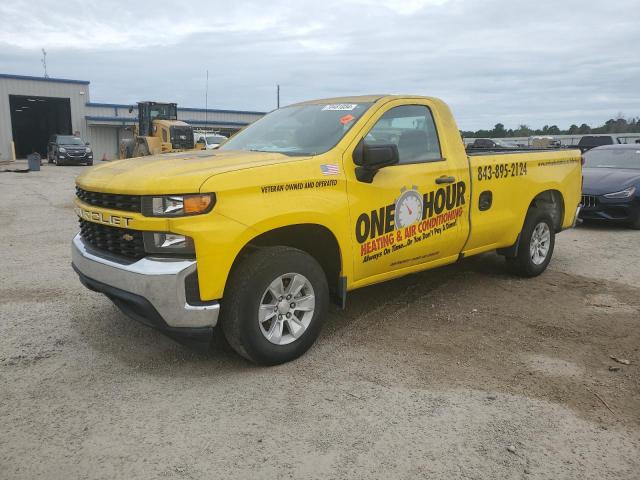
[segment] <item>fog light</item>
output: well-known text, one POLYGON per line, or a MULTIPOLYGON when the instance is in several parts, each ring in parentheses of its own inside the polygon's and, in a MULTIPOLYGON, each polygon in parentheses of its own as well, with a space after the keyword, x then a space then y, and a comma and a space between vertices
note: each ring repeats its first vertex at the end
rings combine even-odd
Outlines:
POLYGON ((187 237, 182 235, 167 233, 154 233, 154 242, 156 247, 161 248, 183 248, 187 241, 187 237))
POLYGON ((144 232, 143 235, 145 247, 145 250, 150 253, 173 253, 186 255, 195 253, 193 241, 190 237, 182 235, 166 232, 144 232))

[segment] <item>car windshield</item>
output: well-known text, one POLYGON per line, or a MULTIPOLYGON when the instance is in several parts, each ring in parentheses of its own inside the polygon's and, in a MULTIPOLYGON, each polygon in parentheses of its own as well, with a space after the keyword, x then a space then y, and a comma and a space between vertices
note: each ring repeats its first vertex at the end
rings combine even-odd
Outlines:
POLYGON ((640 169, 640 148, 626 148, 622 149, 608 148, 602 149, 593 149, 585 153, 585 168, 608 168, 631 169, 640 169))
POLYGON ((609 145, 614 143, 612 137, 608 136, 585 136, 580 139, 578 146, 594 146, 609 145))
POLYGON ((343 104, 314 104, 298 105, 275 110, 237 134, 219 148, 226 150, 245 150, 267 152, 276 152, 291 155, 312 155, 324 153, 336 145, 345 134, 371 105, 371 103, 345 103, 343 104))
POLYGON ((207 136, 206 139, 206 143, 209 144, 219 144, 226 140, 226 138, 221 136, 207 136))
POLYGON ((65 145, 84 145, 84 143, 81 139, 81 138, 74 136, 59 136, 58 139, 58 144, 65 145))

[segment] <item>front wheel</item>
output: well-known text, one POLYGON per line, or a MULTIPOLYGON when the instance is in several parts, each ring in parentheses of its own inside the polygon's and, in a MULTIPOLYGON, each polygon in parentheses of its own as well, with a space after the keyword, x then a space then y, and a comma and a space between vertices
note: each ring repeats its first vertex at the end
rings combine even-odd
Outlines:
POLYGON ((258 364, 267 365, 281 364, 297 358, 309 349, 319 334, 328 306, 329 295, 326 276, 322 268, 314 258, 302 251, 294 248, 279 246, 260 248, 240 261, 230 276, 222 303, 222 328, 227 341, 237 353, 258 364))
POLYGON ((507 262, 510 270, 519 275, 525 277, 533 277, 541 274, 547 267, 552 257, 555 244, 555 233, 552 220, 549 214, 543 211, 538 211, 532 208, 529 212, 519 240, 517 257, 507 258, 507 262))

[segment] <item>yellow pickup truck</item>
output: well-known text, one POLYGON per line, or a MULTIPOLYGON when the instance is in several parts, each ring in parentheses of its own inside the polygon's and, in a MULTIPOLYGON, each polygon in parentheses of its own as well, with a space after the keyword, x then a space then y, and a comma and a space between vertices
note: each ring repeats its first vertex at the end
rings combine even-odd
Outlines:
POLYGON ((532 150, 467 153, 449 107, 437 98, 414 96, 360 96, 309 101, 273 111, 224 143, 218 150, 176 153, 118 161, 94 167, 78 177, 75 203, 81 231, 72 241, 72 263, 84 286, 108 296, 124 313, 185 343, 207 343, 218 330, 239 354, 259 364, 279 364, 303 355, 318 337, 330 300, 344 307, 348 291, 401 276, 455 262, 472 255, 494 250, 505 256, 508 268, 523 276, 536 276, 545 270, 553 254, 555 234, 575 224, 581 195, 581 156, 578 150, 532 150))

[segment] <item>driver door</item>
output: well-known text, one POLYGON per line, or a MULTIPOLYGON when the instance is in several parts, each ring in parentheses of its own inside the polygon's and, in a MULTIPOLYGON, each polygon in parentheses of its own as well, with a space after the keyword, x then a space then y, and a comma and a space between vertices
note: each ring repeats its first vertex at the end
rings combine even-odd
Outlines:
POLYGON ((445 160, 437 131, 438 120, 428 100, 417 99, 409 104, 404 100, 392 101, 382 107, 369 121, 359 136, 345 153, 344 161, 349 201, 354 282, 362 285, 421 269, 417 266, 438 262, 448 263, 456 260, 465 242, 468 229, 467 220, 467 207, 464 203, 466 184, 463 180, 469 173, 445 160), (380 169, 370 183, 360 181, 355 177, 352 155, 359 142, 374 144, 395 144, 400 157, 398 164, 380 169))

